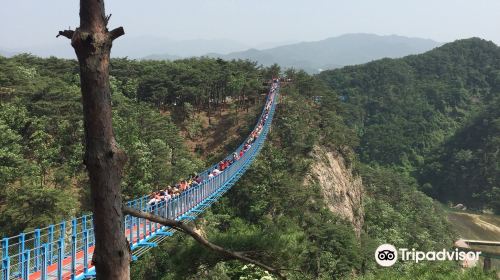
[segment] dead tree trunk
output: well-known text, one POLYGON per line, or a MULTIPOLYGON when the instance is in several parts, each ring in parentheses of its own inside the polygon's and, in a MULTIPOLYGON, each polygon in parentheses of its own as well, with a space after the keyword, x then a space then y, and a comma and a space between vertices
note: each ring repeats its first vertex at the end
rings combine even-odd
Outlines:
POLYGON ((96 279, 114 279, 125 280, 130 279, 130 260, 129 245, 124 234, 121 190, 120 186, 122 171, 127 156, 118 148, 113 134, 109 73, 110 52, 113 40, 124 34, 124 28, 120 27, 108 32, 107 25, 110 16, 105 16, 104 0, 80 0, 80 26, 75 31, 71 30, 60 31, 59 35, 69 38, 79 60, 82 97, 84 116, 85 141, 86 147, 84 162, 88 171, 90 180, 92 207, 94 217, 95 249, 92 261, 96 268, 96 279))

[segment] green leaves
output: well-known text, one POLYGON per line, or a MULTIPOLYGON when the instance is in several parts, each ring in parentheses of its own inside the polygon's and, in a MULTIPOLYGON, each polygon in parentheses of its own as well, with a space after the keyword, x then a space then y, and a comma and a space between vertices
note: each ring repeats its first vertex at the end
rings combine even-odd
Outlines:
POLYGON ((500 52, 496 46, 480 40, 465 40, 449 44, 425 54, 398 59, 385 59, 358 66, 323 72, 319 76, 346 99, 347 106, 352 108, 353 113, 345 112, 344 116, 352 126, 364 128, 358 132, 361 139, 359 150, 364 162, 377 162, 385 165, 402 164, 407 159, 412 166, 418 165, 418 156, 428 153, 443 142, 447 136, 454 133, 459 126, 478 108, 484 107, 490 98, 495 81, 488 78, 498 71, 498 61, 500 52))
POLYGON ((21 186, 10 186, 5 189, 5 199, 0 218, 0 224, 9 225, 8 227, 1 227, 0 234, 5 235, 11 235, 22 231, 26 231, 65 219, 72 215, 76 214, 78 210, 77 195, 74 191, 69 189, 63 190, 50 187, 45 187, 41 188, 37 181, 33 181, 28 178, 23 180, 21 186))
POLYGON ((459 203, 465 203, 468 207, 481 208, 490 208, 499 213, 498 202, 496 187, 500 182, 500 155, 497 150, 500 145, 500 115, 498 111, 499 98, 482 111, 453 136, 446 141, 441 149, 437 150, 434 156, 426 160, 427 166, 422 170, 421 181, 433 185, 432 189, 427 189, 428 193, 436 196, 445 201, 450 200, 459 203))
POLYGON ((0 119, 0 186, 4 186, 9 182, 15 179, 20 175, 19 166, 23 163, 22 150, 23 148, 20 143, 22 138, 16 131, 11 129, 5 122, 4 120, 0 119))
POLYGON ((412 247, 424 250, 440 249, 447 246, 452 242, 453 234, 444 214, 440 206, 418 190, 415 179, 389 168, 362 166, 360 171, 368 196, 365 200, 365 232, 379 244, 388 243, 393 244, 397 247, 412 247))
POLYGON ((372 273, 356 278, 360 280, 374 280, 378 279, 383 280, 425 280, 429 279, 442 280, 467 280, 471 279, 484 280, 492 280, 496 279, 495 272, 483 273, 480 267, 469 268, 464 270, 460 268, 456 262, 448 261, 443 262, 430 262, 414 264, 406 264, 399 267, 391 267, 391 269, 387 269, 381 268, 372 273))

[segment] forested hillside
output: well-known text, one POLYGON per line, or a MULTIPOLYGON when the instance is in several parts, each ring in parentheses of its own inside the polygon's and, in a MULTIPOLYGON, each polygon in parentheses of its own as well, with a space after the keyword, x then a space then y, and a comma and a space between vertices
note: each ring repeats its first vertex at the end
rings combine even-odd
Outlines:
MULTIPOLYGON (((283 87, 272 130, 260 155, 247 172, 226 195, 195 222, 197 232, 216 244, 245 253, 271 266, 283 268, 290 279, 349 279, 359 277, 369 279, 415 279, 424 273, 446 279, 494 279, 476 268, 462 273, 454 262, 413 264, 398 262, 391 271, 378 268, 373 257, 374 248, 383 243, 424 250, 449 248, 455 237, 439 204, 424 194, 421 190, 442 200, 477 199, 479 205, 494 207, 495 186, 498 182, 498 107, 494 105, 500 87, 499 50, 494 44, 475 39, 449 44, 425 54, 396 60, 388 59, 311 76, 304 71, 286 70, 283 74, 292 81, 283 87), (304 183, 316 159, 312 154, 316 147, 339 154, 352 176, 361 177, 364 186, 363 209, 364 222, 359 237, 350 223, 329 208, 318 183, 306 187, 304 183), (454 177, 454 164, 459 165, 465 179, 455 187, 464 189, 457 198, 447 186, 454 177), (489 180, 479 189, 471 189, 471 183, 482 182, 483 178, 489 180), (479 171, 486 177, 471 176, 479 171), (482 194, 479 198, 466 191, 482 194)), ((125 200, 168 185, 216 161, 247 135, 257 116, 252 116, 252 110, 259 110, 266 85, 262 83, 281 72, 278 66, 263 68, 249 61, 227 61, 203 58, 167 62, 112 59, 111 76, 113 123, 118 143, 128 156, 122 184, 125 200), (222 144, 223 138, 235 138, 222 144)), ((0 234, 9 235, 62 220, 88 210, 88 184, 83 161, 83 133, 77 61, 19 55, 8 59, 0 57, 0 234)), ((211 253, 187 236, 176 234, 132 264, 132 279, 274 279, 264 271, 211 253)))
POLYGON ((450 43, 424 54, 397 59, 386 59, 358 66, 323 72, 319 75, 342 99, 348 109, 343 115, 349 126, 355 129, 361 141, 357 151, 362 162, 393 169, 418 179, 423 191, 444 202, 464 203, 479 209, 492 208, 498 210, 498 162, 495 147, 498 142, 498 128, 496 123, 495 106, 500 94, 500 48, 491 42, 475 38, 450 43))
POLYGON ((484 111, 475 116, 468 122, 430 156, 426 158, 424 167, 421 174, 424 190, 433 196, 452 201, 468 201, 470 206, 474 208, 490 207, 500 214, 500 109, 500 97, 494 102, 488 104, 484 111), (452 188, 446 186, 453 186, 452 188))
MULTIPOLYGON (((43 59, 28 55, 20 55, 9 59, 0 57, 0 125, 1 129, 0 168, 0 234, 12 235, 39 226, 47 225, 89 210, 87 177, 83 163, 83 123, 77 61, 53 58, 43 59)), ((206 129, 201 122, 201 116, 209 117, 213 123, 222 110, 235 121, 239 120, 237 115, 258 101, 262 87, 262 77, 271 75, 272 68, 260 70, 254 63, 240 61, 228 62, 211 59, 193 59, 174 62, 142 62, 120 59, 112 61, 111 85, 113 97, 114 127, 119 145, 127 152, 128 161, 122 182, 123 191, 126 199, 138 196, 168 185, 202 168, 206 164, 186 148, 186 138, 202 137, 206 129), (234 102, 231 108, 221 102, 227 98, 241 101, 234 102), (180 129, 188 131, 185 137, 180 134, 180 129), (204 116, 196 112, 206 112, 204 116)))
MULTIPOLYGON (((392 174, 390 170, 368 166, 358 167, 367 189, 365 220, 361 237, 357 239, 352 225, 337 214, 329 211, 319 185, 306 188, 303 184, 304 178, 310 171, 312 161, 311 152, 317 144, 342 154, 352 166, 358 166, 357 160, 349 145, 357 143, 356 135, 344 122, 341 115, 345 109, 334 93, 316 79, 303 72, 287 71, 286 75, 295 82, 283 88, 283 99, 279 106, 270 138, 259 158, 228 195, 197 222, 198 229, 214 242, 227 245, 233 250, 248 252, 271 265, 291 269, 287 273, 291 279, 329 279, 348 278, 354 275, 365 274, 377 279, 385 279, 384 270, 378 270, 371 254, 380 243, 387 242, 401 246, 412 246, 426 250, 448 247, 454 238, 441 207, 417 190, 416 181, 402 175, 392 174), (313 96, 323 96, 321 103, 313 102, 313 96)), ((267 274, 259 270, 209 254, 196 243, 183 236, 175 236, 175 242, 167 242, 132 268, 135 279, 259 279, 267 274)), ((435 273, 445 268, 451 271, 458 269, 452 262, 439 266, 424 266, 435 273)), ((402 265, 399 270, 407 271, 408 275, 419 275, 415 271, 402 265)), ((480 273, 474 269, 463 277, 479 277, 480 273)))

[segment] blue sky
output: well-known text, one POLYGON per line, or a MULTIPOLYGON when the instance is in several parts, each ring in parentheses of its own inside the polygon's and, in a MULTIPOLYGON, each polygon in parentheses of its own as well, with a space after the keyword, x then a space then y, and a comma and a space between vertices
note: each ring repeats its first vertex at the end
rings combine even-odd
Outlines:
MULTIPOLYGON (((176 40, 195 39, 230 39, 252 46, 273 42, 290 42, 318 40, 347 33, 373 33, 381 35, 397 34, 406 36, 428 38, 443 42, 475 36, 484 38, 500 44, 500 0, 346 0, 342 1, 330 0, 245 0, 141 0, 106 0, 107 14, 112 13, 110 27, 123 25, 128 36, 158 36, 176 40)), ((78 25, 78 0, 4 0, 0 12, 0 48, 14 49, 19 47, 55 44, 57 31, 71 26, 73 28, 78 25)))

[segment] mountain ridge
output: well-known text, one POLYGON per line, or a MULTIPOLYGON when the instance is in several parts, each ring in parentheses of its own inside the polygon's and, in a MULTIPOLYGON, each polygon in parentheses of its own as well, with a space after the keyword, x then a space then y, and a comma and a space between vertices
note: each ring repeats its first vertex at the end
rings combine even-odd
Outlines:
POLYGON ((227 60, 234 59, 245 59, 254 60, 266 66, 276 63, 285 68, 297 68, 305 70, 310 73, 316 73, 328 69, 332 69, 350 65, 361 64, 386 57, 394 58, 414 54, 422 53, 442 45, 443 44, 429 39, 415 38, 396 35, 379 35, 363 33, 355 33, 353 34, 346 34, 336 37, 332 37, 318 41, 296 43, 263 50, 251 49, 241 52, 234 52, 226 55, 216 54, 209 54, 209 56, 222 58, 227 60))
MULTIPOLYGON (((364 33, 351 33, 316 41, 306 41, 281 45, 269 43, 259 45, 263 47, 267 46, 270 48, 260 48, 228 39, 207 39, 173 40, 166 38, 147 36, 135 36, 125 37, 113 48, 112 57, 129 57, 133 59, 148 60, 174 60, 183 58, 204 56, 228 60, 239 59, 255 61, 265 66, 269 66, 276 63, 285 68, 291 68, 302 69, 310 73, 317 73, 325 70, 339 68, 344 66, 360 64, 386 57, 393 58, 425 52, 442 44, 433 40, 395 35, 379 35, 364 33)), ((9 57, 19 53, 25 52, 44 57, 54 56, 64 58, 74 58, 74 53, 72 49, 67 47, 66 42, 56 41, 53 45, 41 46, 32 46, 6 52, 0 52, 3 56, 9 57)))

